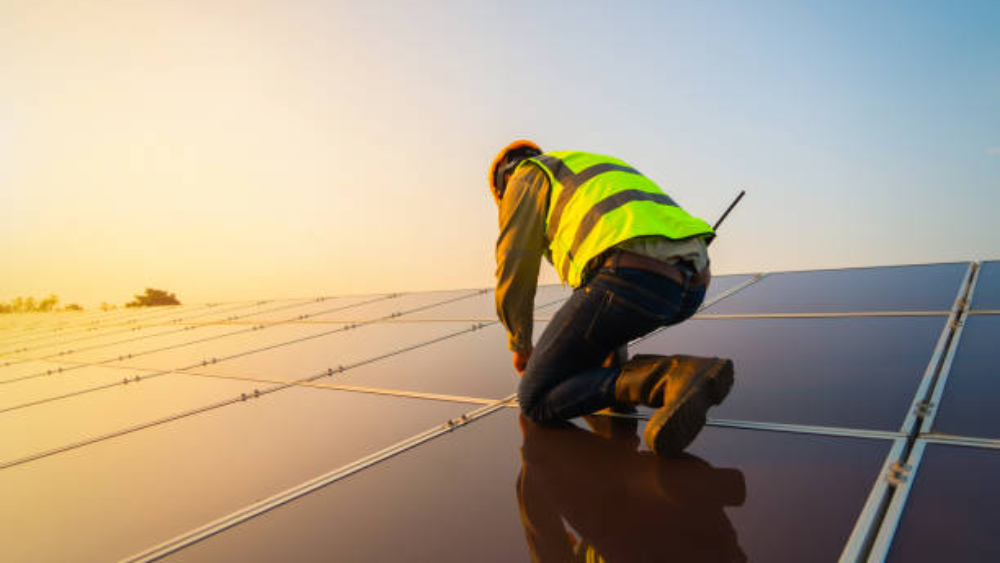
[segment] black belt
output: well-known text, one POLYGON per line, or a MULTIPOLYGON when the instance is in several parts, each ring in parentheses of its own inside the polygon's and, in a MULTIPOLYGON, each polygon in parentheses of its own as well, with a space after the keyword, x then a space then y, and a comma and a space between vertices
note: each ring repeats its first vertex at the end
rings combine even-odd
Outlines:
POLYGON ((699 287, 708 285, 711 277, 710 268, 706 267, 704 271, 699 273, 693 267, 688 271, 683 268, 640 254, 616 249, 609 253, 601 263, 601 267, 618 268, 628 268, 640 270, 663 276, 683 286, 687 277, 689 287, 699 287))

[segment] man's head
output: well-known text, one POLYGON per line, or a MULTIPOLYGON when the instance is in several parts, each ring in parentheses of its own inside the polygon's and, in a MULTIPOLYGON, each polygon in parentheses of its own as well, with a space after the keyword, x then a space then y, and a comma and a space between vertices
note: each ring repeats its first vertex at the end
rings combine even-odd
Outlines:
POLYGON ((532 141, 522 139, 514 141, 505 147, 497 154, 490 167, 488 175, 489 184, 494 198, 498 205, 504 194, 509 177, 520 162, 525 159, 542 154, 541 148, 532 141))

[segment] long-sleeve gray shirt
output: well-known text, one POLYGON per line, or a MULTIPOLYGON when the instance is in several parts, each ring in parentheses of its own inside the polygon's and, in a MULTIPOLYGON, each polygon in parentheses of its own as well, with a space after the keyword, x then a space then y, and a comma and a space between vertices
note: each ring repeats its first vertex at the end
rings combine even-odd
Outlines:
MULTIPOLYGON (((533 310, 541 259, 544 255, 551 261, 545 229, 546 218, 551 188, 548 178, 536 165, 526 165, 518 168, 509 181, 499 207, 499 235, 496 248, 497 268, 496 306, 498 317, 507 329, 509 349, 518 352, 526 352, 532 348, 533 310)), ((698 238, 681 241, 673 241, 664 237, 653 236, 634 238, 621 243, 616 247, 671 263, 681 260, 689 261, 701 272, 708 264, 707 248, 703 240, 698 238)))

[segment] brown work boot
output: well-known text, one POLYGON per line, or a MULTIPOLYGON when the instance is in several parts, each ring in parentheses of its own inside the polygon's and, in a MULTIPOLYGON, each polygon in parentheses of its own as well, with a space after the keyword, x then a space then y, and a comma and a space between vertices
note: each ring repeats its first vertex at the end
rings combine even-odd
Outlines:
POLYGON ((669 377, 677 383, 668 385, 668 392, 664 394, 664 402, 648 421, 644 434, 645 440, 655 453, 668 457, 677 456, 694 440, 706 423, 707 410, 712 406, 720 404, 728 394, 734 382, 734 370, 732 361, 727 359, 678 356, 669 377))
POLYGON ((671 356, 649 355, 636 355, 624 365, 615 385, 615 397, 618 404, 644 405, 655 408, 666 406, 678 406, 688 399, 701 382, 711 373, 715 364, 723 361, 716 358, 705 358, 681 355, 671 356))

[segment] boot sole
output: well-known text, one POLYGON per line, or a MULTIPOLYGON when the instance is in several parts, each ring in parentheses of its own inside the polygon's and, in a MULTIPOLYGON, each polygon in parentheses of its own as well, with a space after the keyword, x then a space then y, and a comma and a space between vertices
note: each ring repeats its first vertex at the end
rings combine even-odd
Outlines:
POLYGON ((719 360, 710 369, 701 385, 672 413, 662 407, 651 417, 644 433, 647 443, 659 456, 672 457, 679 455, 697 436, 706 423, 708 409, 721 403, 729 393, 734 382, 734 368, 731 360, 719 360))

